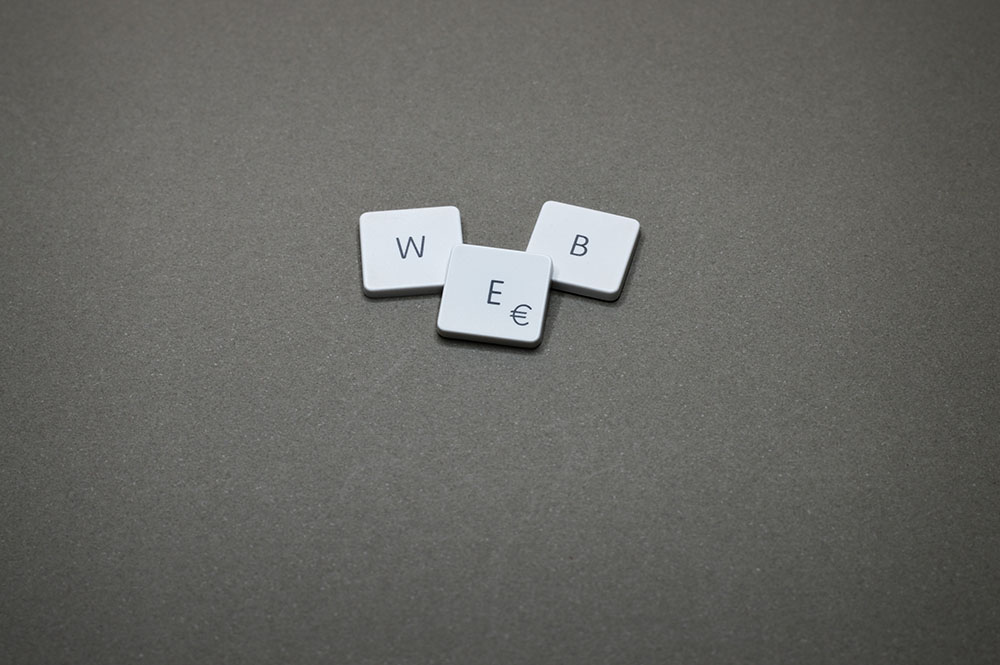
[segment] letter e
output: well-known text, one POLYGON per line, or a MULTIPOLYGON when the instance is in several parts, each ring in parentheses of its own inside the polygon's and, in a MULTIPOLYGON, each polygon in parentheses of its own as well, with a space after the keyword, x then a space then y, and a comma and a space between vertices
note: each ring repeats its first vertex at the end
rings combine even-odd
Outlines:
POLYGON ((490 281, 490 287, 487 300, 487 304, 500 305, 500 302, 496 302, 492 300, 492 295, 501 295, 500 291, 494 289, 496 284, 502 284, 505 282, 502 280, 496 280, 494 279, 490 281))

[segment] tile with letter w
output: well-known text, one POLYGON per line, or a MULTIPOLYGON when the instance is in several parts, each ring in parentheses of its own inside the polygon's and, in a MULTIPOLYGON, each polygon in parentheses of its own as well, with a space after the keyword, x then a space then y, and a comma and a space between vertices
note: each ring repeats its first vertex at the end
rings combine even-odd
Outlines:
POLYGON ((462 231, 459 210, 453 206, 444 206, 401 210, 365 212, 359 221, 363 291, 369 297, 412 295, 441 292, 444 283, 448 260, 453 247, 462 243, 462 231))

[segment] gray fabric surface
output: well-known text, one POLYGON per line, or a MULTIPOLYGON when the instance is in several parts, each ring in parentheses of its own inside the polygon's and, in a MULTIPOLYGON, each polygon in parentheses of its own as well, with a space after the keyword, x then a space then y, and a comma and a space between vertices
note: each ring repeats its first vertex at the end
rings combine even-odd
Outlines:
POLYGON ((14 2, 0 7, 0 576, 0 661, 13 663, 256 662, 427 663, 992 662, 1000 648, 1000 417, 1000 190, 1000 11, 996 2, 227 2, 14 2), (437 296, 368 300, 361 293, 357 225, 364 210, 455 204, 470 243, 523 250, 542 202, 552 199, 637 218, 643 233, 622 298, 612 305, 554 291, 542 347, 529 351, 443 340, 434 333, 437 296))

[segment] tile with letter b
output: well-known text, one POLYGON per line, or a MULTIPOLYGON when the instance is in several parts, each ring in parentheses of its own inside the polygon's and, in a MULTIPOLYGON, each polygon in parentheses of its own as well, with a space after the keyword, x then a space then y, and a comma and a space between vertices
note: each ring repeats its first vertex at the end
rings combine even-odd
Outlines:
POLYGON ((524 347, 536 347, 541 341, 553 263, 548 256, 511 250, 469 245, 457 245, 452 250, 438 315, 437 328, 440 336, 524 347))
POLYGON ((451 206, 368 212, 361 215, 359 223, 363 289, 365 294, 371 297, 410 295, 440 292, 443 286, 449 257, 453 247, 462 243, 462 232, 459 209, 451 206))
POLYGON ((634 219, 549 200, 542 207, 526 251, 551 257, 553 264, 553 287, 560 290, 603 300, 611 301, 619 299, 639 235, 639 222, 634 219))

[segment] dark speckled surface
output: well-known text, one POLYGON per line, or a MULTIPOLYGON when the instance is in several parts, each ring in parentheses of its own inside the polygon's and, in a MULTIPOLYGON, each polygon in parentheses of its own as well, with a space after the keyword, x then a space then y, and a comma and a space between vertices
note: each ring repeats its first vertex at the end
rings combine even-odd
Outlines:
POLYGON ((224 2, 14 2, 0 6, 0 660, 12 663, 261 662, 316 663, 988 663, 1000 650, 1000 187, 1000 11, 996 2, 224 2), (460 207, 467 243, 523 249, 541 204, 550 198, 635 218, 643 236, 621 300, 611 304, 553 292, 544 341, 535 352, 449 341, 435 335, 436 296, 369 301, 361 293, 357 225, 363 211, 440 204, 460 207))

